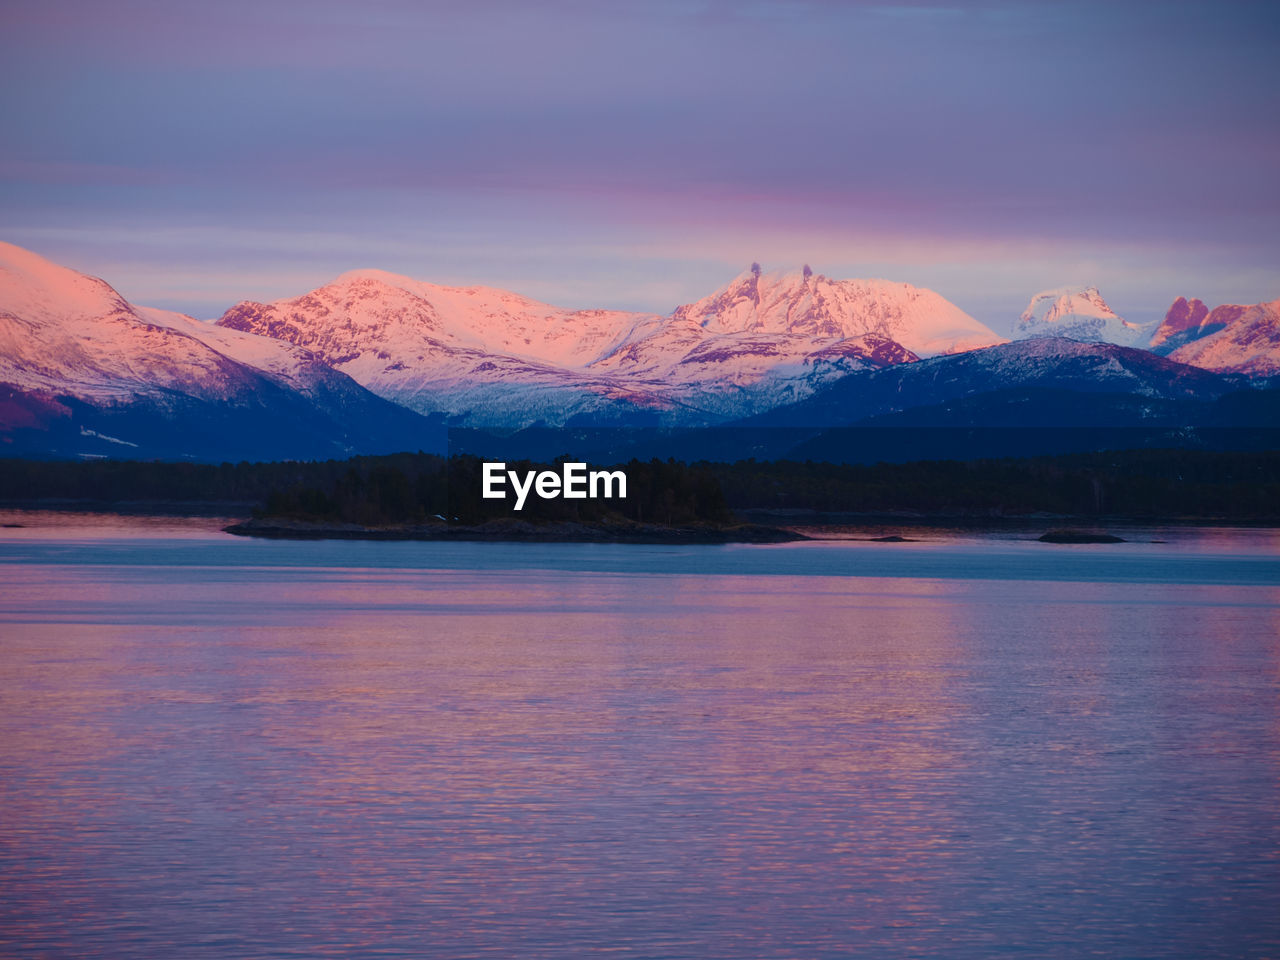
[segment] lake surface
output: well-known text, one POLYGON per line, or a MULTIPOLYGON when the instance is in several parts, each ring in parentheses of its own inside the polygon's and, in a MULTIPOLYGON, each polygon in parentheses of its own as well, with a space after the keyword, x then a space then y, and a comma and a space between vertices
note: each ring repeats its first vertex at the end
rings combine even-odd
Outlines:
POLYGON ((679 958, 992 957, 1263 957, 1280 955, 1280 536, 1268 530, 1130 530, 1125 545, 1036 544, 1027 535, 913 531, 922 543, 819 542, 768 546, 288 542, 228 538, 212 522, 6 512, 0 544, 0 955, 18 957, 196 958, 339 957, 679 958))

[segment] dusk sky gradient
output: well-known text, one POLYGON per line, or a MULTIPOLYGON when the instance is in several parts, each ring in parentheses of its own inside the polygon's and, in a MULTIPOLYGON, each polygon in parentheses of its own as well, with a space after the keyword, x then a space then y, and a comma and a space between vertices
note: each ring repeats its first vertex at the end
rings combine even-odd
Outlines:
POLYGON ((1046 287, 1093 282, 1120 314, 1139 321, 1158 317, 1177 295, 1244 303, 1280 298, 1280 3, 1084 3, 630 2, 448 3, 220 2, 6 2, 0 12, 3 136, 0 147, 0 237, 112 282, 131 301, 214 317, 237 300, 297 295, 347 270, 371 266, 441 283, 498 285, 565 306, 612 306, 663 312, 711 292, 755 259, 774 269, 808 264, 832 277, 884 277, 933 288, 998 331, 1006 333, 1032 294, 1046 287))

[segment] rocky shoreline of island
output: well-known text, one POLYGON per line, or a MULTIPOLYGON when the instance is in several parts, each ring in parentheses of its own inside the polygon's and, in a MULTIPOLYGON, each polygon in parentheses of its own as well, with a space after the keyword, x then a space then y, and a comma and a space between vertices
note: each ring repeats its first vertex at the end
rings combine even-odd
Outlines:
POLYGON ((634 522, 587 522, 565 521, 539 522, 511 519, 495 519, 472 525, 439 523, 401 524, 373 526, 342 522, 325 522, 297 519, 271 517, 251 519, 225 527, 226 532, 234 535, 270 539, 301 540, 339 539, 393 541, 460 541, 673 544, 784 543, 811 539, 803 534, 778 527, 752 523, 719 525, 709 524, 666 525, 634 522))

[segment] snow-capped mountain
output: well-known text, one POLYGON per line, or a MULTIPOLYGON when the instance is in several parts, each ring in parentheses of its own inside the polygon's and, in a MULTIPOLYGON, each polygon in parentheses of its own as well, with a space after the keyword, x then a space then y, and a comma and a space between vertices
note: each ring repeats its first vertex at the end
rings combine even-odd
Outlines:
POLYGON ((229 309, 216 324, 222 328, 282 340, 307 350, 381 396, 421 412, 443 411, 460 418, 507 426, 535 422, 563 423, 579 416, 617 417, 646 406, 672 407, 659 388, 638 391, 629 383, 588 373, 585 367, 625 334, 641 315, 601 310, 564 310, 508 292, 484 287, 451 288, 377 271, 353 271, 303 296, 268 303, 242 302, 229 309))
POLYGON ((1209 311, 1201 301, 1179 298, 1170 309, 1153 340, 1153 348, 1170 350, 1171 359, 1216 371, 1241 373, 1250 376, 1272 376, 1280 374, 1280 300, 1250 305, 1223 304, 1209 311))
POLYGON ((1014 339, 1030 339, 1048 337, 1060 337, 1081 342, 1111 343, 1123 346, 1145 346, 1156 324, 1137 324, 1126 321, 1114 312, 1094 286, 1081 288, 1069 287, 1043 291, 1035 295, 1015 326, 1014 339))
POLYGON ((159 324, 145 318, 104 281, 59 266, 15 246, 0 243, 0 381, 24 388, 53 391, 87 400, 115 402, 143 396, 159 398, 174 390, 207 399, 227 399, 243 386, 246 373, 240 365, 188 333, 173 329, 180 321, 159 324))
POLYGON ((206 450, 201 441, 216 434, 226 451, 260 449, 248 439, 277 429, 276 455, 340 455, 373 448, 401 449, 425 421, 374 396, 315 357, 287 344, 225 330, 180 314, 134 306, 103 280, 78 273, 16 246, 0 243, 0 378, 8 403, 0 429, 11 444, 13 429, 57 429, 64 447, 77 437, 113 438, 116 444, 150 454, 158 450, 201 457, 206 450), (359 425, 366 416, 377 418, 370 430, 359 425))
MULTIPOLYGON (((807 270, 766 276, 753 269, 710 297, 665 316, 610 310, 560 309, 510 292, 483 287, 452 288, 371 270, 351 272, 306 295, 269 304, 241 302, 212 325, 181 314, 130 304, 104 281, 77 273, 7 244, 0 251, 0 381, 26 411, 24 422, 66 418, 65 400, 74 400, 99 413, 146 410, 154 422, 192 416, 192 404, 219 404, 225 412, 272 404, 308 402, 350 426, 351 414, 377 397, 422 413, 442 413, 460 424, 514 427, 536 424, 708 424, 737 418, 798 400, 844 375, 919 359, 898 337, 930 353, 999 340, 991 332, 933 292, 881 281, 830 281, 807 270)), ((397 421, 384 407, 371 426, 397 421)))
POLYGON ((935 293, 885 281, 832 281, 806 270, 765 276, 754 267, 711 296, 665 316, 614 311, 561 309, 504 291, 484 287, 450 288, 375 271, 352 272, 304 296, 270 303, 238 303, 217 322, 222 327, 282 339, 310 351, 380 395, 420 411, 443 411, 462 424, 507 426, 582 422, 711 424, 803 398, 824 383, 853 372, 918 359, 917 355, 950 352, 1001 342, 999 337, 935 293))
MULTIPOLYGON (((1248 385, 1244 376, 1280 373, 1280 302, 1208 310, 1198 301, 1177 301, 1154 338, 1169 358, 1104 342, 1075 342, 1056 333, 1141 338, 1142 330, 1116 316, 1094 290, 1050 292, 1033 300, 1017 341, 1009 344, 934 292, 880 280, 831 280, 806 269, 770 275, 753 266, 717 292, 665 315, 558 308, 495 288, 450 288, 375 271, 355 271, 303 296, 269 303, 239 302, 215 324, 129 303, 105 282, 56 265, 17 247, 0 244, 0 442, 8 452, 286 458, 401 449, 442 449, 444 423, 488 427, 754 424, 799 425, 846 424, 942 404, 928 416, 976 423, 997 414, 1014 422, 1035 405, 1043 422, 1058 422, 1057 397, 1087 394, 1128 398, 1116 410, 1145 410, 1144 402, 1204 404, 1248 385)), ((1111 400, 1091 406, 1105 422, 1111 400)))
POLYGON ((1003 342, 1001 337, 933 291, 884 280, 833 280, 805 268, 787 272, 763 273, 755 263, 726 286, 695 303, 679 307, 671 316, 677 320, 690 320, 713 333, 793 334, 816 340, 838 340, 872 335, 897 342, 920 357, 966 351, 1003 342))

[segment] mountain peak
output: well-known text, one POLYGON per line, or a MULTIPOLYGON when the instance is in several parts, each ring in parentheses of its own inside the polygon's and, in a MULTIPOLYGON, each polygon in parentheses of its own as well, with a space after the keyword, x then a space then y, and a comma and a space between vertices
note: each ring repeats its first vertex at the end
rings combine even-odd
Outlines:
POLYGON ((1188 301, 1180 297, 1174 302, 1152 340, 1152 349, 1178 361, 1218 371, 1243 373, 1255 376, 1273 376, 1280 372, 1280 300, 1249 305, 1223 304, 1209 310, 1198 298, 1188 301))
POLYGON ((33 252, 12 244, 0 242, 0 287, 4 293, 0 309, 27 318, 63 318, 78 319, 93 318, 129 311, 129 306, 114 288, 105 281, 54 263, 33 252))
POLYGON ((1056 316, 1064 316, 1070 314, 1115 317, 1116 315, 1107 303, 1096 286, 1092 285, 1082 286, 1062 286, 1041 291, 1032 297, 1020 320, 1028 322, 1038 318, 1043 320, 1051 312, 1056 316))
POLYGON ((933 291, 882 279, 835 280, 814 272, 809 265, 765 273, 755 264, 706 298, 676 308, 671 319, 688 321, 714 334, 759 333, 838 339, 874 334, 894 340, 912 353, 923 356, 967 350, 1002 342, 998 335, 933 291))
POLYGON ((1179 346, 1205 335, 1204 326, 1209 310, 1202 300, 1194 298, 1190 300, 1180 295, 1170 307, 1150 341, 1150 349, 1166 354, 1179 346))
POLYGON ((1130 323, 1114 312, 1095 285, 1060 287, 1042 291, 1033 296, 1015 326, 1015 339, 1031 339, 1058 337, 1084 342, 1103 342, 1132 347, 1145 342, 1155 325, 1130 323))

